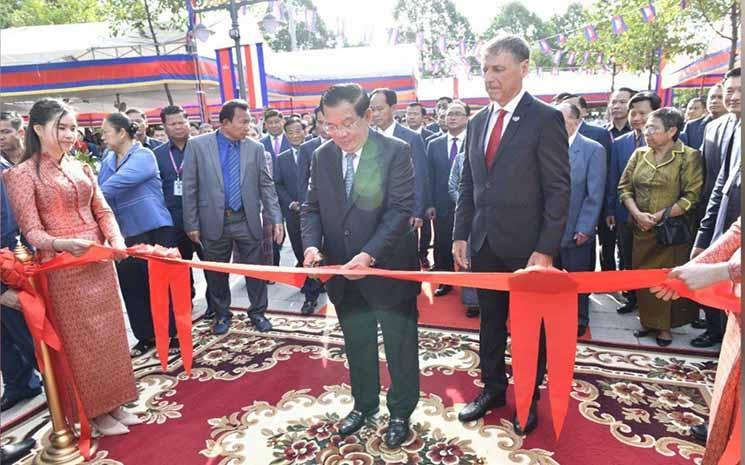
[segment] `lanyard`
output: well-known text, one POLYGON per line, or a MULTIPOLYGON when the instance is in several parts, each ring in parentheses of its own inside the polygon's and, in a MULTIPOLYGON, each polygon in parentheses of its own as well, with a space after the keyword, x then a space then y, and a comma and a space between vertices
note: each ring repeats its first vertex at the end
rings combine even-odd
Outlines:
POLYGON ((183 168, 184 159, 182 157, 182 160, 179 167, 176 166, 175 160, 172 153, 172 151, 169 147, 169 156, 173 167, 176 172, 177 176, 177 178, 180 178, 183 168))

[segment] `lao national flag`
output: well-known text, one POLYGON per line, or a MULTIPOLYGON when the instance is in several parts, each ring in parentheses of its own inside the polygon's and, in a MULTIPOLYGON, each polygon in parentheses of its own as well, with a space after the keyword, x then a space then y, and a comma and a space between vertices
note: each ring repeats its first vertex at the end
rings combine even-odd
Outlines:
POLYGON ((686 9, 687 7, 687 0, 680 0, 680 8, 682 9, 686 9))
POLYGON ((656 16, 656 11, 653 4, 649 3, 640 9, 642 16, 643 21, 647 23, 653 22, 656 16))
POLYGON ((576 56, 577 56, 576 52, 570 52, 567 58, 567 65, 572 66, 574 66, 576 62, 576 56))
POLYGON ((628 28, 622 16, 618 15, 612 17, 611 22, 612 29, 615 35, 619 35, 627 31, 628 28))
POLYGON ((582 60, 581 65, 585 65, 585 64, 589 63, 591 54, 591 52, 587 51, 585 52, 584 52, 582 60))
POLYGON ((566 34, 562 33, 561 33, 559 34, 558 35, 558 43, 559 45, 563 45, 567 42, 567 38, 566 34))
POLYGON ((544 39, 539 41, 540 48, 543 53, 547 55, 552 53, 552 50, 547 40, 544 39))
POLYGON ((558 50, 554 52, 552 63, 557 66, 560 64, 563 53, 561 50, 558 50))
POLYGON ((584 36, 587 41, 592 42, 598 39, 598 36, 596 31, 593 25, 587 25, 583 27, 584 35, 584 36))

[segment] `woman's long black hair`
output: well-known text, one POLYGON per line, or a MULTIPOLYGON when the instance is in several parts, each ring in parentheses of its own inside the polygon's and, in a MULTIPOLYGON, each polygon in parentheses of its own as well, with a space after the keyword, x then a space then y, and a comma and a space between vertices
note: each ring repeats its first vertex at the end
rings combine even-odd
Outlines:
POLYGON ((73 113, 71 108, 58 99, 44 98, 35 102, 29 112, 29 118, 27 130, 25 132, 25 152, 20 162, 36 157, 36 165, 37 175, 39 172, 39 157, 42 151, 41 141, 34 129, 35 125, 45 126, 51 121, 55 121, 57 125, 63 116, 73 113))

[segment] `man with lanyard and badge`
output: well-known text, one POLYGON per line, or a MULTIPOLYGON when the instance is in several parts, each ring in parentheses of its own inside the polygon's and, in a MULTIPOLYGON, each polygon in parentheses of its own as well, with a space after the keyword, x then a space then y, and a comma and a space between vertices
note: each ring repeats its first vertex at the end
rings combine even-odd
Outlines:
MULTIPOLYGON (((182 205, 183 187, 182 175, 183 171, 184 152, 190 135, 190 128, 186 113, 182 107, 177 105, 171 105, 162 109, 160 115, 161 120, 169 139, 167 143, 160 145, 154 150, 160 173, 166 205, 172 217, 173 223, 172 237, 169 245, 178 248, 183 259, 191 260, 195 252, 201 259, 202 255, 201 246, 191 241, 185 233, 183 225, 183 209, 182 205)), ((205 292, 205 297, 208 303, 206 317, 210 316, 212 309, 209 300, 209 293, 205 292)), ((191 297, 195 297, 194 280, 192 274, 191 279, 191 297)))

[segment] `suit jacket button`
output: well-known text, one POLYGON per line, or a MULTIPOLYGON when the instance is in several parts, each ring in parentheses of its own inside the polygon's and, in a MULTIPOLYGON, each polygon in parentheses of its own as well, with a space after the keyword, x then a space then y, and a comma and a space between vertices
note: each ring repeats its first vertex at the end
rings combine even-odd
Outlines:
POLYGON ((344 233, 345 237, 351 237, 351 231, 349 230, 345 230, 344 233))

